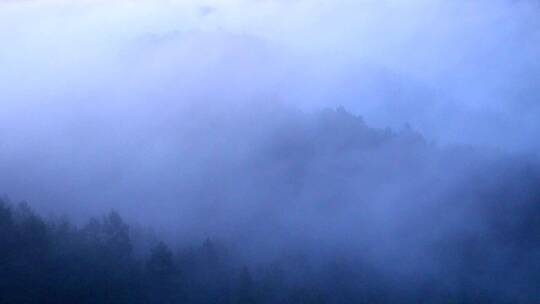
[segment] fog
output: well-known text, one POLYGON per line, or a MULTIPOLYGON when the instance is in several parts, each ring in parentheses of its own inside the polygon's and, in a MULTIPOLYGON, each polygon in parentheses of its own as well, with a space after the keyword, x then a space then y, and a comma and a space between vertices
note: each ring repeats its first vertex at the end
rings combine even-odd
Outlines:
POLYGON ((509 149, 535 149, 529 135, 536 133, 538 64, 536 59, 539 45, 538 4, 533 1, 332 1, 113 1, 86 1, 74 3, 46 1, 3 1, 1 15, 2 102, 14 109, 43 107, 38 116, 51 112, 50 105, 61 108, 60 112, 73 117, 61 103, 78 104, 91 93, 108 95, 100 103, 132 104, 134 99, 175 105, 193 102, 198 96, 211 106, 225 103, 223 96, 235 103, 258 100, 263 96, 271 102, 282 102, 305 108, 342 105, 379 127, 400 127, 407 121, 428 136, 441 142, 477 143, 509 149))
MULTIPOLYGON (((186 244, 210 237, 220 239, 240 251, 240 256, 250 262, 268 262, 286 252, 305 252, 314 259, 345 258, 367 265, 396 280, 441 281, 457 272, 458 251, 475 242, 492 258, 480 264, 499 274, 517 257, 535 261, 538 249, 526 240, 536 229, 528 226, 538 211, 538 150, 540 78, 540 7, 536 1, 397 1, 218 0, 212 1, 96 1, 28 0, 0 2, 0 191, 14 201, 27 201, 37 212, 53 219, 65 214, 79 225, 114 208, 132 225, 150 228, 170 245, 186 244), (505 244, 508 230, 514 233, 515 248, 505 244)), ((522 299, 524 292, 539 291, 532 279, 511 282, 522 287, 499 288, 501 283, 479 279, 471 285, 508 299, 522 299)), ((517 277, 528 266, 515 267, 517 277)))

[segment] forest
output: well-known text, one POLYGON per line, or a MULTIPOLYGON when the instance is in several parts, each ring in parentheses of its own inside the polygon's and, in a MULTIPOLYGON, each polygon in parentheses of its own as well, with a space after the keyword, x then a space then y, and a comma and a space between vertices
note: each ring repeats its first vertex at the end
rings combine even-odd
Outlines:
POLYGON ((233 218, 241 232, 225 233, 227 223, 209 212, 199 221, 222 225, 198 240, 175 239, 126 222, 119 212, 114 211, 80 222, 72 222, 68 216, 44 216, 33 210, 32 202, 13 203, 6 196, 0 206, 0 303, 538 303, 540 292, 540 173, 536 162, 495 151, 466 146, 441 147, 426 140, 408 125, 400 131, 368 127, 362 118, 339 108, 310 113, 282 112, 295 119, 272 118, 266 121, 271 126, 264 135, 228 137, 226 145, 247 141, 252 146, 257 139, 264 143, 235 165, 241 165, 233 178, 222 170, 231 166, 229 158, 219 160, 217 172, 230 177, 204 183, 206 195, 199 195, 200 203, 224 209, 217 201, 240 201, 240 211, 251 202, 241 200, 257 200, 248 218, 254 217, 256 222, 242 222, 242 218, 233 218), (263 177, 265 187, 258 186, 252 195, 233 195, 236 189, 244 189, 247 181, 263 177), (375 196, 396 188, 395 195, 375 196))

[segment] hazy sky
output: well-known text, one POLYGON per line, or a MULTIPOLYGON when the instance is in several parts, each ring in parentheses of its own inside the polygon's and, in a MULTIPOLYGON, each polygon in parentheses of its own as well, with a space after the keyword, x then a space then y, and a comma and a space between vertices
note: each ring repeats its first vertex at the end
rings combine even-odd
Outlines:
POLYGON ((397 1, 319 0, 127 1, 0 0, 0 156, 23 177, 25 167, 43 171, 40 176, 45 179, 60 157, 66 170, 83 170, 90 160, 101 160, 87 148, 99 150, 102 156, 121 155, 125 148, 114 150, 135 135, 141 138, 154 138, 160 154, 166 145, 155 139, 177 132, 177 121, 181 120, 184 128, 197 123, 191 114, 194 109, 201 109, 210 116, 219 113, 227 117, 242 109, 268 104, 283 104, 310 110, 341 105, 364 118, 371 126, 401 128, 406 122, 437 143, 464 143, 537 154, 540 110, 538 102, 540 86, 540 9, 535 1, 484 0, 474 1, 397 1), (81 169, 69 163, 77 158, 81 169))
MULTIPOLYGON (((539 63, 535 60, 540 47, 538 5, 532 1, 329 1, 274 1, 270 0, 190 1, 0 1, 0 48, 2 103, 58 103, 57 95, 69 95, 68 91, 84 92, 97 83, 122 86, 136 64, 143 83, 152 83, 153 79, 144 79, 148 65, 160 70, 154 78, 179 66, 190 74, 220 73, 214 79, 227 82, 227 75, 243 68, 246 72, 236 81, 247 86, 259 80, 268 94, 300 106, 314 106, 343 104, 381 125, 401 124, 408 120, 427 133, 443 140, 464 141, 480 138, 487 144, 495 144, 502 138, 491 133, 499 133, 505 141, 512 137, 520 147, 531 143, 522 136, 536 130, 539 63), (179 40, 169 51, 169 58, 160 62, 152 61, 152 54, 140 54, 136 62, 124 63, 122 59, 136 51, 135 41, 148 35, 157 35, 179 40), (242 67, 248 55, 263 57, 242 67), (201 55, 201 49, 212 54, 201 55), (442 117, 445 121, 444 126, 439 125, 442 117)), ((179 81, 190 82, 190 75, 183 74, 179 81)), ((218 84, 207 83, 206 88, 218 84)))
MULTIPOLYGON (((483 0, 477 1, 366 1, 348 0, 332 1, 308 0, 124 1, 5 0, 0 2, 0 82, 3 125, 7 121, 5 116, 18 119, 22 116, 8 111, 34 109, 37 122, 53 107, 63 104, 75 104, 95 90, 115 98, 93 98, 106 105, 115 102, 133 103, 133 96, 127 97, 125 92, 142 91, 164 103, 164 97, 155 98, 156 91, 168 92, 168 104, 193 102, 195 95, 206 100, 212 108, 227 99, 237 102, 266 98, 270 102, 283 102, 306 108, 343 105, 361 115, 374 125, 399 127, 408 121, 433 139, 443 142, 478 143, 510 149, 532 149, 538 145, 530 137, 538 131, 540 62, 537 58, 540 48, 539 7, 534 1, 483 0)), ((69 109, 62 105, 62 115, 69 109)))

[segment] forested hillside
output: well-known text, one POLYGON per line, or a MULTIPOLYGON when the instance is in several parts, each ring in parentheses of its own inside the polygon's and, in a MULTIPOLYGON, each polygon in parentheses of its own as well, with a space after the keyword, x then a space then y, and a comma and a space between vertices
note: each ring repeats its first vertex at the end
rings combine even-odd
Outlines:
MULTIPOLYGON (((165 178, 179 187, 178 202, 198 206, 203 212, 186 215, 176 214, 178 221, 192 220, 192 227, 206 227, 187 240, 190 231, 173 230, 163 235, 126 222, 117 211, 76 224, 67 217, 43 216, 31 210, 34 202, 15 204, 4 198, 0 205, 0 303, 538 303, 540 297, 540 173, 536 161, 476 147, 442 147, 429 143, 408 125, 399 131, 371 128, 359 117, 339 108, 309 114, 296 111, 277 112, 265 118, 247 115, 235 120, 210 119, 202 137, 190 136, 189 151, 207 151, 212 147, 222 152, 205 160, 210 162, 195 189, 191 189, 169 171, 165 178), (238 132, 239 127, 256 121, 258 130, 238 132)), ((161 208, 149 200, 141 209, 161 208)), ((189 131, 197 135, 201 126, 196 126, 189 131)))

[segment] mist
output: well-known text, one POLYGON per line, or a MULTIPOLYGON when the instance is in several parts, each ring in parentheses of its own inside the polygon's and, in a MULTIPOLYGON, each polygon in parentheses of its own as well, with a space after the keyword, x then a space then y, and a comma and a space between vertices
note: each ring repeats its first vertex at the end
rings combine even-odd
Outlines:
MULTIPOLYGON (((115 209, 131 227, 133 247, 147 255, 156 237, 175 250, 209 238, 225 243, 237 263, 261 268, 285 257, 302 255, 302 273, 313 279, 298 279, 290 269, 285 275, 290 281, 302 281, 315 290, 332 295, 339 292, 323 286, 334 273, 325 271, 325 263, 353 266, 342 274, 345 286, 376 293, 388 287, 396 295, 421 299, 451 299, 535 303, 538 299, 538 212, 540 171, 538 155, 540 76, 540 7, 537 1, 397 1, 218 0, 212 1, 96 1, 29 0, 0 2, 0 192, 7 202, 26 201, 36 213, 53 222, 66 216, 78 227, 115 209), (455 290, 474 290, 474 296, 450 297, 455 290), (359 278, 356 271, 377 274, 359 278)), ((329 296, 328 303, 359 302, 356 294, 349 299, 329 296)), ((174 256, 179 266, 188 257, 174 256)), ((184 300, 188 303, 211 303, 204 300, 184 300)), ((296 261, 283 264, 296 270, 296 261)))

